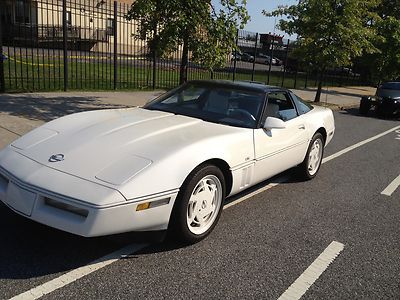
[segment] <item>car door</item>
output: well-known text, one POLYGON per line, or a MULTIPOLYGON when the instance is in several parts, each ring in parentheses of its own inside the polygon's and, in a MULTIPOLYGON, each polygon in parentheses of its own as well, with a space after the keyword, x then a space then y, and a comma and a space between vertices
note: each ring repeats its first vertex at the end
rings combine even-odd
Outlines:
POLYGON ((262 121, 262 125, 267 117, 273 117, 281 119, 285 122, 285 128, 275 129, 268 129, 260 128, 254 130, 255 160, 256 158, 255 173, 255 181, 260 182, 285 170, 300 164, 303 160, 308 147, 308 140, 307 125, 303 116, 299 115, 292 100, 287 91, 275 91, 268 94, 266 109, 262 121))

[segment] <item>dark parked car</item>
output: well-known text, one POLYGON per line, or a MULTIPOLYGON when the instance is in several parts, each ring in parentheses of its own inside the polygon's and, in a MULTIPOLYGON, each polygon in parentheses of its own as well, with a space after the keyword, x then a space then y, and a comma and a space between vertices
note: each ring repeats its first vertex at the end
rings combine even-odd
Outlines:
POLYGON ((278 66, 282 66, 283 64, 283 60, 280 59, 276 57, 272 58, 275 60, 275 65, 278 66))
POLYGON ((241 60, 243 61, 250 62, 254 62, 254 56, 247 53, 243 53, 241 56, 241 60))
POLYGON ((240 61, 242 56, 243 55, 237 52, 236 54, 234 51, 231 55, 231 61, 236 61, 234 60, 239 61, 240 61))
POLYGON ((360 114, 365 115, 369 112, 371 108, 374 108, 376 113, 379 115, 387 116, 400 115, 400 82, 396 81, 392 81, 390 82, 386 82, 379 86, 377 89, 375 97, 362 97, 359 108, 360 114))

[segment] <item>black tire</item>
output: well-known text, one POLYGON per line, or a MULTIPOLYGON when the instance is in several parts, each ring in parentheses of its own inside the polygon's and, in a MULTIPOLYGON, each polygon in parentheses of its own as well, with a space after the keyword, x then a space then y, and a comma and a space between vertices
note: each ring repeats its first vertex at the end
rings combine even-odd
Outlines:
POLYGON ((170 221, 168 234, 170 238, 176 241, 185 243, 186 244, 191 244, 196 243, 208 236, 217 224, 223 209, 223 204, 226 194, 225 180, 222 171, 216 166, 207 164, 200 166, 191 172, 183 184, 175 202, 170 221), (221 199, 220 204, 212 215, 212 221, 210 221, 211 225, 206 231, 198 234, 194 233, 189 226, 187 221, 189 205, 189 201, 196 188, 202 179, 206 178, 208 176, 214 177, 218 179, 221 185, 221 199))
POLYGON ((361 101, 360 102, 359 111, 361 115, 367 115, 372 106, 372 103, 370 98, 368 97, 362 97, 361 101))
POLYGON ((322 161, 324 150, 325 141, 323 136, 321 133, 317 132, 318 133, 315 133, 310 143, 305 157, 303 161, 297 168, 299 178, 305 180, 310 180, 314 178, 317 174, 320 168, 322 161), (320 159, 317 168, 316 166, 316 170, 310 171, 309 168, 310 153, 314 144, 318 139, 320 141, 321 149, 320 159))

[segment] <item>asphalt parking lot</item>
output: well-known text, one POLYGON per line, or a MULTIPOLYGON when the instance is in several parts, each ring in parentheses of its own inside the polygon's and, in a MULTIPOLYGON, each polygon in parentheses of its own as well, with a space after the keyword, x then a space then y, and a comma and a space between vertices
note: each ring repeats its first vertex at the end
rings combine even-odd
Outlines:
POLYGON ((218 226, 208 238, 193 246, 181 246, 168 241, 159 243, 129 235, 88 239, 78 237, 34 223, 13 213, 0 204, 0 300, 15 297, 31 299, 46 293, 41 299, 102 299, 106 298, 121 299, 232 299, 276 299, 288 291, 282 298, 297 299, 304 291, 303 299, 400 299, 400 188, 393 190, 400 171, 400 121, 358 116, 355 110, 350 110, 335 112, 336 132, 334 139, 325 151, 325 161, 318 175, 314 180, 306 182, 299 181, 288 171, 244 194, 228 200, 218 226), (335 253, 328 252, 332 241, 343 246, 335 253), (302 276, 309 266, 320 268, 302 276), (316 264, 312 264, 328 248, 327 254, 316 264), (320 274, 319 278, 310 278, 315 274, 320 274), (287 290, 296 281, 294 288, 287 290))

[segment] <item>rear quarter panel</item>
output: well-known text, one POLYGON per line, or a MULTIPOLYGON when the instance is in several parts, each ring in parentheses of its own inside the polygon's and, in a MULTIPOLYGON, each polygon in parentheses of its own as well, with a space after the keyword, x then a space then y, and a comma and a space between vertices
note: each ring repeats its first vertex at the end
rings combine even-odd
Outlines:
POLYGON ((335 129, 335 125, 333 113, 331 109, 319 106, 312 106, 315 108, 306 114, 309 131, 309 139, 311 140, 314 134, 322 127, 326 132, 326 136, 325 147, 332 140, 334 133, 335 129))

